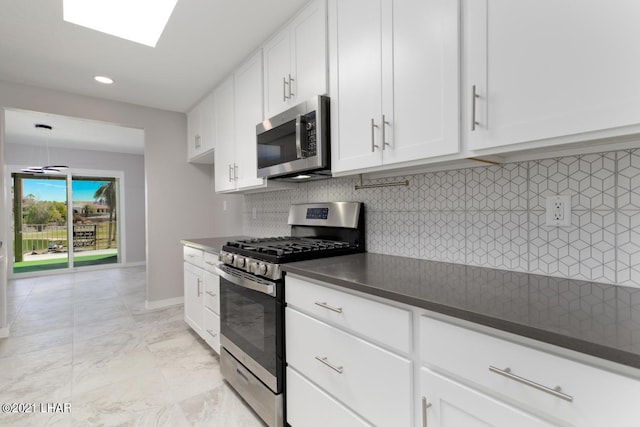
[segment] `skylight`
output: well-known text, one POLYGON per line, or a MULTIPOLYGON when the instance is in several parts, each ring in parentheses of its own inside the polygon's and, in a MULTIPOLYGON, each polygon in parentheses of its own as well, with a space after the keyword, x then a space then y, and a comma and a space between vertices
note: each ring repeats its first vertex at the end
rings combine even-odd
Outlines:
POLYGON ((63 0, 63 19, 68 22, 149 46, 155 47, 174 9, 177 0, 63 0))

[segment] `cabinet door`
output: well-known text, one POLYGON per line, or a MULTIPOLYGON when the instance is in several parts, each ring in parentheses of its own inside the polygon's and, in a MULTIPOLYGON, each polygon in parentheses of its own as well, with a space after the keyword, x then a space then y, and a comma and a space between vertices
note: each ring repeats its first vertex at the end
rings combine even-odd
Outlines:
POLYGON ((290 34, 289 27, 286 27, 269 40, 263 47, 264 57, 264 108, 266 117, 270 117, 283 111, 289 106, 288 100, 289 94, 288 79, 291 72, 290 57, 290 34))
POLYGON ((202 132, 202 122, 201 105, 197 104, 192 110, 188 112, 187 116, 188 160, 190 160, 197 156, 201 152, 202 132))
POLYGON ((382 115, 381 104, 382 93, 381 84, 381 0, 329 0, 329 38, 332 68, 330 77, 332 134, 332 169, 337 172, 346 171, 375 166, 381 164, 382 158, 380 123, 382 115))
POLYGON ((203 285, 203 270, 185 262, 184 265, 184 302, 185 320, 198 334, 202 335, 204 322, 203 285))
POLYGON ((637 18, 640 14, 640 2, 633 0, 619 0, 612 2, 569 0, 560 2, 552 0, 465 0, 465 58, 468 68, 464 83, 463 96, 466 113, 463 124, 471 150, 565 136, 631 125, 640 124, 640 55, 633 54, 640 36, 640 27, 637 18), (478 123, 472 131, 472 86, 477 90, 475 115, 478 123))
POLYGON ((455 0, 393 0, 393 11, 383 12, 383 111, 389 124, 385 126, 385 143, 382 160, 386 164, 408 161, 456 153, 459 148, 459 2, 455 0))
POLYGON ((258 51, 243 64, 235 73, 235 160, 237 167, 236 189, 241 190, 264 185, 264 178, 257 178, 257 154, 256 125, 263 120, 262 89, 262 52, 258 51))
MULTIPOLYGON (((201 149, 201 153, 212 153, 215 146, 215 139, 213 123, 214 119, 213 114, 213 96, 210 92, 203 100, 201 104, 201 126, 202 132, 201 149)), ((214 157, 206 156, 210 159, 214 157)))
POLYGON ((232 75, 214 90, 213 101, 214 132, 216 143, 215 168, 215 191, 227 191, 235 189, 235 149, 234 98, 234 80, 232 75))
POLYGON ((326 0, 316 0, 301 12, 292 22, 290 26, 291 42, 291 74, 293 78, 291 85, 291 103, 295 105, 314 96, 326 94, 327 90, 327 36, 326 13, 326 0))
POLYGON ((423 425, 431 427, 485 427, 489 426, 498 427, 551 427, 551 424, 545 422, 486 395, 422 367, 421 372, 421 384, 423 425))

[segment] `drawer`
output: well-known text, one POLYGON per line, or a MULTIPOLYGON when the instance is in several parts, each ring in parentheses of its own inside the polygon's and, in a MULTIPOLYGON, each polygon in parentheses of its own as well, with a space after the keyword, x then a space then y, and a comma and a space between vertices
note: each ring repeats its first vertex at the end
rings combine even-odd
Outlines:
POLYGON ((373 424, 379 426, 407 426, 411 424, 412 364, 406 359, 300 312, 287 308, 285 312, 286 344, 286 360, 289 365, 337 400, 373 424))
POLYGON ((371 425, 360 418, 326 393, 304 378, 291 368, 287 368, 287 422, 293 427, 316 427, 339 426, 370 427, 371 425))
POLYGON ((220 299, 219 295, 220 289, 220 279, 218 275, 205 271, 203 277, 204 275, 204 303, 205 307, 211 310, 215 313, 219 315, 220 313, 220 299))
POLYGON ((420 351, 422 362, 435 370, 444 371, 464 382, 479 387, 504 400, 537 414, 543 414, 552 419, 580 426, 624 426, 637 417, 636 407, 640 393, 640 381, 506 340, 423 316, 420 320, 420 351), (559 386, 561 392, 573 398, 571 402, 547 392, 559 386), (533 382, 528 384, 521 382, 520 378, 533 382), (542 391, 536 384, 548 389, 542 391))
POLYGON ((219 354, 220 352, 220 320, 219 316, 215 313, 208 309, 204 309, 204 328, 203 332, 205 341, 219 354))
POLYGON ((285 299, 288 305, 312 315, 317 318, 334 324, 359 334, 405 353, 409 353, 411 349, 411 315, 409 311, 320 285, 308 282, 287 274, 285 281, 285 299))
POLYGON ((203 269, 203 265, 204 256, 202 250, 193 248, 188 246, 183 246, 183 255, 184 261, 190 263, 199 267, 203 269))
POLYGON ((210 272, 212 273, 216 273, 215 266, 221 264, 221 263, 218 259, 218 255, 208 252, 204 252, 203 257, 203 261, 205 270, 210 272))

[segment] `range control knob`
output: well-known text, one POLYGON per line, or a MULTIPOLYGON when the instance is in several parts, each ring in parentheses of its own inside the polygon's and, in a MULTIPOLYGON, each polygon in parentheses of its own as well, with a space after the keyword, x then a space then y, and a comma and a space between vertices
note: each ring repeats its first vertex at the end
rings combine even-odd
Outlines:
POLYGON ((235 258, 236 257, 232 254, 226 253, 225 255, 224 253, 223 263, 231 265, 233 265, 235 258))
POLYGON ((256 273, 262 275, 266 275, 268 271, 268 265, 266 264, 257 264, 257 269, 256 273))
POLYGON ((242 257, 237 257, 236 262, 236 266, 239 268, 244 268, 246 264, 246 258, 242 257))

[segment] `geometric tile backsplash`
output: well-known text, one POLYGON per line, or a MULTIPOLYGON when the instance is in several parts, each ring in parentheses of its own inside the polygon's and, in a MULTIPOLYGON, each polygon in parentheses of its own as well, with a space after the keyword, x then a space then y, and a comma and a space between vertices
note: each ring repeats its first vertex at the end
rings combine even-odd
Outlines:
POLYGON ((321 201, 363 201, 366 208, 367 251, 371 252, 419 258, 631 286, 640 287, 640 150, 618 151, 481 167, 368 180, 367 183, 381 183, 407 179, 410 186, 354 190, 358 177, 337 178, 298 184, 295 189, 244 195, 243 234, 254 236, 288 235, 287 217, 290 204, 321 201), (546 195, 571 195, 572 220, 570 227, 552 227, 545 224, 546 195), (252 214, 255 207, 256 219, 252 214))

